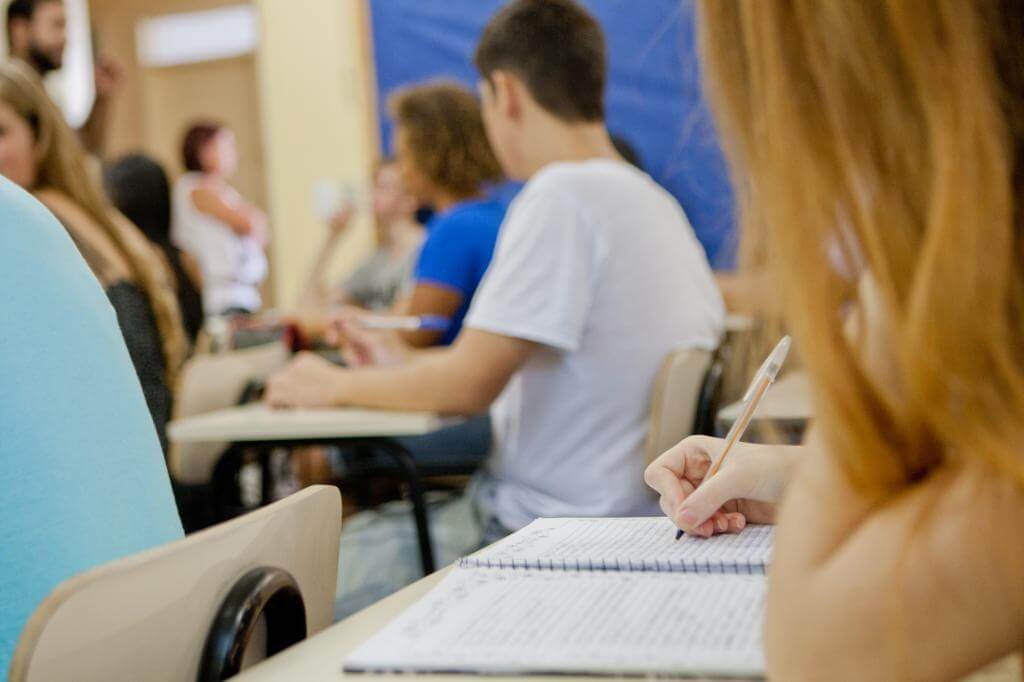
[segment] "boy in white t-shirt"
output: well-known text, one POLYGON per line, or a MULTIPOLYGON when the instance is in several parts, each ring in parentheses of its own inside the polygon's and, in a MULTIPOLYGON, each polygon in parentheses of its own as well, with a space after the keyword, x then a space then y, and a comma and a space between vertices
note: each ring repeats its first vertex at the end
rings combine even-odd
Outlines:
POLYGON ((649 416, 649 397, 657 371, 668 353, 679 348, 714 348, 724 319, 723 304, 704 253, 678 203, 645 174, 624 162, 614 150, 604 123, 605 49, 600 25, 572 0, 515 0, 499 11, 484 30, 474 59, 483 77, 480 87, 488 136, 508 176, 529 181, 508 210, 491 266, 473 301, 463 332, 450 349, 398 359, 389 345, 348 327, 350 339, 379 366, 352 370, 339 369, 307 354, 268 381, 267 401, 274 406, 356 405, 471 415, 491 409, 496 443, 475 497, 489 541, 540 516, 604 516, 655 513, 656 501, 643 483, 643 447, 649 416))

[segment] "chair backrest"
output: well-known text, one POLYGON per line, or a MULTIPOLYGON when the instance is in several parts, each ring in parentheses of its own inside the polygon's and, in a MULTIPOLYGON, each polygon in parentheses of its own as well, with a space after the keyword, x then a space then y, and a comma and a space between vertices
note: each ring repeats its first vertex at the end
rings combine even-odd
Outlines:
MULTIPOLYGON (((180 419, 236 405, 247 384, 254 380, 260 380, 284 364, 289 354, 287 347, 281 342, 242 350, 193 356, 185 365, 178 381, 173 418, 180 419)), ((229 444, 225 443, 172 443, 168 455, 168 464, 173 478, 183 483, 201 484, 209 481, 217 460, 229 444)))
POLYGON ((692 434, 702 385, 713 353, 705 350, 689 349, 674 351, 666 358, 657 376, 651 401, 651 416, 649 430, 645 446, 646 459, 648 463, 687 436, 692 434))
POLYGON ((294 578, 303 597, 307 631, 310 636, 332 623, 341 522, 341 496, 335 487, 313 486, 262 509, 155 549, 107 564, 63 582, 40 605, 23 630, 12 660, 9 682, 144 680, 159 682, 195 682, 205 642, 223 600, 240 578, 258 566, 282 570, 294 578))

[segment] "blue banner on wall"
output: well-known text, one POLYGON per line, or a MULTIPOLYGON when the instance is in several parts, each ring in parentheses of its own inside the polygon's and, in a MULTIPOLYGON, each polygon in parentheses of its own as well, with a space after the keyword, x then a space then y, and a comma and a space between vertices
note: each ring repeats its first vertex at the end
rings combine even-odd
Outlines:
MULTIPOLYGON (((638 151, 643 167, 679 200, 715 267, 731 268, 735 258, 734 199, 711 119, 702 96, 695 43, 694 6, 691 0, 583 0, 606 30, 610 62, 607 119, 610 131, 625 138, 638 151)), ((390 151, 390 126, 383 103, 393 89, 436 77, 452 78, 475 88, 478 77, 470 59, 480 31, 503 0, 370 0, 377 78, 381 104, 383 148, 390 151)))

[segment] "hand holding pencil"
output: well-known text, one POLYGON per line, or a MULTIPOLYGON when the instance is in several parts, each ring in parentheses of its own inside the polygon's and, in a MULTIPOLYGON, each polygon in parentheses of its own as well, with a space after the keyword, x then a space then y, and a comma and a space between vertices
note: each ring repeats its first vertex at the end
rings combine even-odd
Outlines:
POLYGON ((654 461, 645 472, 645 481, 661 495, 661 508, 680 530, 706 537, 717 533, 738 532, 749 523, 771 523, 774 518, 775 503, 779 500, 803 447, 758 445, 739 442, 759 403, 777 373, 788 347, 788 340, 784 339, 757 373, 744 399, 744 409, 725 439, 698 436, 687 438, 654 461))

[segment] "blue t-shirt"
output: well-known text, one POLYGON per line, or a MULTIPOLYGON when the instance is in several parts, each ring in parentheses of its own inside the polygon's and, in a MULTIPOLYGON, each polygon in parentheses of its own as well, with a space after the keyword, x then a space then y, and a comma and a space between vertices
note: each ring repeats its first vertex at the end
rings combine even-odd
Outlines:
POLYGON ((86 569, 183 537, 159 442, 112 307, 63 227, 32 196, 0 177, 0 306, 3 331, 0 335, 0 675, 5 675, 22 627, 41 601, 61 582, 86 569))
POLYGON ((462 294, 462 302, 440 344, 450 345, 459 334, 473 296, 489 265, 493 254, 499 229, 506 210, 506 204, 493 198, 459 203, 445 211, 434 215, 427 224, 427 235, 421 251, 415 274, 416 283, 427 283, 452 289, 462 294))

